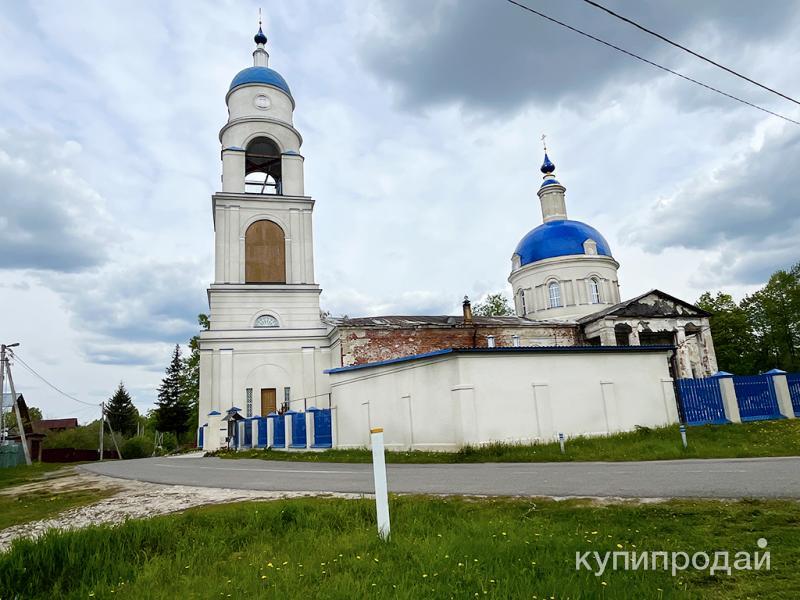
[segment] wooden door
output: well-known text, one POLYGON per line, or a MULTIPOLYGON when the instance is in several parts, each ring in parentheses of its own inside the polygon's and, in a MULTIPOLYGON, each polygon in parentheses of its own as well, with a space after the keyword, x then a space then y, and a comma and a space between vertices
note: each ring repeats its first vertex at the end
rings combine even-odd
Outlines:
POLYGON ((276 411, 276 388, 261 388, 261 416, 266 416, 271 413, 276 411))

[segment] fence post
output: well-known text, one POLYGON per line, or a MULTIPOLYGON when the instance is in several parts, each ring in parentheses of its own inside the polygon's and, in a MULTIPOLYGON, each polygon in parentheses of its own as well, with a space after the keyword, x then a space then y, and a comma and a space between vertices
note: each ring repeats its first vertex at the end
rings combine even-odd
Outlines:
POLYGON ((266 447, 271 449, 274 445, 274 425, 275 419, 268 416, 267 419, 267 432, 266 447))
POLYGON ((771 376, 774 390, 775 392, 780 413, 785 417, 791 419, 795 418, 794 409, 792 403, 786 375, 786 372, 779 369, 773 369, 766 372, 765 375, 771 376))
POLYGON ((291 411, 287 411, 284 415, 285 448, 288 452, 293 442, 293 437, 292 433, 293 427, 293 420, 295 415, 291 411))
POLYGON ((312 406, 311 409, 306 411, 304 414, 306 426, 306 449, 311 449, 315 442, 315 427, 314 418, 316 409, 312 406))
POLYGON ((732 374, 724 371, 719 371, 710 377, 716 379, 720 389, 726 419, 732 423, 742 423, 732 374))

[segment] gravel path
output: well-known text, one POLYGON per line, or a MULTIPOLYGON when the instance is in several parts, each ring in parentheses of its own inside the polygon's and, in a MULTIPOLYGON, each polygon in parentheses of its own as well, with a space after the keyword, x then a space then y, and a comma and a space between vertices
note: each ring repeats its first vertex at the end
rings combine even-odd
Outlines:
POLYGON ((76 470, 74 475, 36 482, 1 490, 0 495, 23 496, 27 493, 38 491, 59 492, 99 489, 117 491, 114 495, 93 504, 68 510, 52 518, 16 525, 0 531, 0 552, 6 551, 13 540, 20 538, 36 538, 51 529, 69 530, 100 524, 117 524, 131 518, 144 518, 181 511, 195 506, 252 500, 272 500, 315 496, 347 498, 362 498, 364 494, 354 493, 342 494, 311 492, 275 492, 160 484, 112 478, 76 470))

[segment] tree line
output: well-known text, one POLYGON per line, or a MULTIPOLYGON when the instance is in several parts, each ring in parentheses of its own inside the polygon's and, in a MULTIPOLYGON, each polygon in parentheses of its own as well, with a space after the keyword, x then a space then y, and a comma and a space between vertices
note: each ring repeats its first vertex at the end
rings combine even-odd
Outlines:
POLYGON ((696 303, 698 307, 711 313, 710 321, 719 370, 738 374, 754 374, 777 368, 790 372, 800 371, 800 261, 788 270, 779 270, 772 274, 765 286, 737 303, 730 294, 719 292, 715 295, 705 291, 696 303))

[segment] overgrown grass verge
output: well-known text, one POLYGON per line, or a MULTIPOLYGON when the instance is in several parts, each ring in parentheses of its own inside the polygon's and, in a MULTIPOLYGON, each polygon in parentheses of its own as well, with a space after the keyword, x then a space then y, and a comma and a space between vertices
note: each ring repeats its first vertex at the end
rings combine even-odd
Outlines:
POLYGON ((100 490, 96 489, 50 491, 44 490, 28 491, 19 495, 0 494, 0 530, 16 525, 52 517, 64 511, 69 509, 94 503, 115 493, 115 489, 100 490))
POLYGON ((10 487, 38 480, 49 477, 66 476, 72 473, 72 465, 68 464, 34 462, 31 466, 21 465, 5 468, 0 468, 0 489, 4 489, 10 487), (64 470, 60 473, 57 472, 62 469, 64 470))
MULTIPOLYGON (((692 458, 727 458, 789 456, 800 456, 800 419, 789 419, 725 425, 708 425, 688 428, 688 449, 683 448, 677 425, 655 429, 641 428, 636 431, 601 437, 580 437, 567 440, 566 453, 562 454, 558 443, 523 445, 499 443, 478 447, 467 447, 457 452, 395 451, 386 453, 386 461, 390 463, 466 463, 491 462, 611 461, 660 460, 692 458)), ((372 461, 371 453, 368 449, 332 450, 317 452, 289 452, 257 449, 237 452, 221 451, 214 454, 223 458, 256 458, 268 460, 367 463, 372 461)))
POLYGON ((584 501, 391 497, 392 537, 388 543, 380 542, 375 531, 373 501, 309 499, 205 507, 182 514, 68 532, 50 532, 38 541, 19 540, 0 560, 0 597, 49 598, 379 598, 736 598, 753 597, 794 598, 800 594, 800 536, 796 535, 800 514, 797 503, 782 501, 674 501, 665 503, 597 505, 584 501), (607 570, 599 577, 586 569, 576 570, 576 552, 715 552, 757 551, 756 540, 767 538, 772 570, 733 571, 731 575, 686 569, 673 576, 666 570, 607 570))

